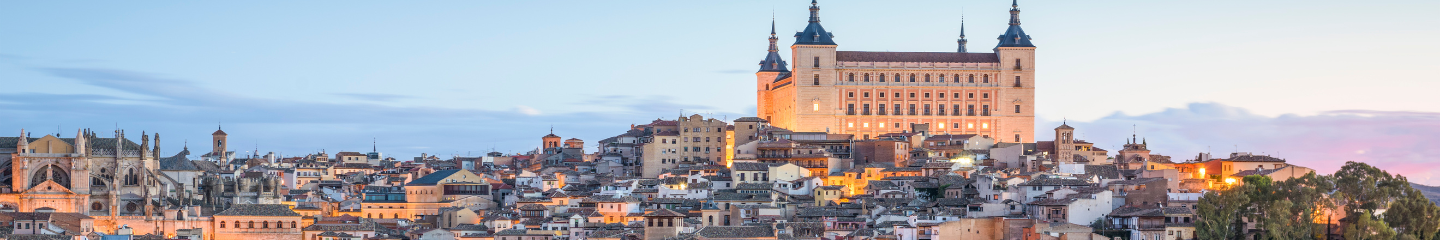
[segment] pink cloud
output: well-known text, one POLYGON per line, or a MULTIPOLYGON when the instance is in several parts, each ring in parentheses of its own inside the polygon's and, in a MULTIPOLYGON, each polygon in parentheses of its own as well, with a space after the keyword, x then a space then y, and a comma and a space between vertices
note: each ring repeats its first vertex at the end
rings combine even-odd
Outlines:
MULTIPOLYGON (((1287 115, 1268 117, 1252 114, 1244 109, 1215 103, 1193 103, 1184 108, 1173 108, 1154 113, 1132 116, 1118 113, 1090 122, 1070 122, 1077 130, 1077 135, 1106 149, 1113 150, 1131 136, 1132 130, 1147 142, 1155 153, 1174 157, 1178 160, 1193 159, 1198 153, 1209 152, 1216 156, 1225 156, 1234 151, 1264 154, 1286 159, 1289 163, 1313 168, 1322 173, 1332 173, 1347 161, 1362 162, 1376 166, 1391 173, 1404 175, 1414 182, 1429 185, 1440 185, 1440 113, 1422 112, 1350 110, 1326 112, 1311 116, 1287 115)), ((1040 133, 1049 133, 1059 122, 1041 123, 1040 133)))

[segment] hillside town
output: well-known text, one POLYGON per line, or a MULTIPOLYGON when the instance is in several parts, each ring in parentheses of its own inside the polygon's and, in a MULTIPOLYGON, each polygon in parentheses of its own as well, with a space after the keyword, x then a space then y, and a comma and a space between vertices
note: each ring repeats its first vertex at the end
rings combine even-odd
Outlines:
POLYGON ((1098 148, 1094 142, 1073 138, 1075 129, 1065 124, 1054 128, 1054 140, 1031 143, 1002 142, 983 135, 935 133, 921 123, 900 132, 864 139, 848 134, 791 131, 754 116, 727 121, 695 115, 630 126, 630 130, 592 143, 551 133, 540 137, 535 150, 520 154, 490 153, 482 157, 424 155, 403 159, 372 152, 318 152, 292 157, 264 154, 237 155, 228 145, 228 133, 216 129, 210 150, 161 152, 158 134, 143 135, 138 144, 119 130, 107 137, 82 128, 74 137, 38 136, 0 137, 0 160, 15 171, 4 171, 0 201, 0 225, 10 226, 5 239, 91 239, 130 235, 131 239, 294 239, 317 240, 401 239, 434 240, 738 239, 891 240, 977 239, 1195 239, 1196 204, 1202 192, 1237 184, 1236 179, 1259 174, 1280 181, 1314 172, 1271 156, 1248 154, 1172 156, 1150 152, 1146 139, 1133 137, 1116 151, 1098 148))

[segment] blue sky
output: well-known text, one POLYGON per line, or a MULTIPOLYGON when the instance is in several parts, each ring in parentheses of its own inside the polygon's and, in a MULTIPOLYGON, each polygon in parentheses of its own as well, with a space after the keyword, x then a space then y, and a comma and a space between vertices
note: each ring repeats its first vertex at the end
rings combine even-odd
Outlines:
MULTIPOLYGON (((178 149, 185 140, 205 140, 218 122, 223 122, 236 148, 296 154, 320 150, 369 150, 372 138, 379 138, 381 152, 408 158, 422 153, 472 155, 493 149, 508 153, 528 150, 553 125, 557 134, 593 141, 622 132, 629 124, 699 112, 730 119, 754 114, 753 72, 763 56, 772 13, 785 44, 804 26, 808 1, 451 1, 412 3, 372 1, 246 2, 30 2, 0 2, 0 114, 0 129, 28 129, 72 135, 79 126, 106 132, 117 125, 131 132, 162 132, 166 149, 178 149)), ((1440 34, 1440 1, 1103 1, 1021 1, 1022 21, 1038 46, 1038 110, 1042 128, 1061 119, 1092 125, 1096 138, 1128 135, 1130 128, 1121 120, 1176 111, 1238 113, 1227 122, 1346 116, 1420 116, 1440 110, 1435 69, 1440 66, 1440 46, 1428 43, 1440 34)), ((987 53, 1005 26, 1009 1, 821 1, 821 22, 834 33, 842 51, 953 51, 963 12, 972 51, 987 53)), ((1186 156, 1226 140, 1197 140, 1158 122, 1138 129, 1175 144, 1152 144, 1172 155, 1186 156)), ((1256 142, 1254 152, 1263 146, 1296 153, 1329 146, 1268 146, 1256 142)), ((1398 151, 1432 158, 1440 154, 1398 151)), ((1098 142, 1120 144, 1120 139, 1094 139, 1098 142)), ((1419 143, 1440 143, 1422 137, 1419 143)))

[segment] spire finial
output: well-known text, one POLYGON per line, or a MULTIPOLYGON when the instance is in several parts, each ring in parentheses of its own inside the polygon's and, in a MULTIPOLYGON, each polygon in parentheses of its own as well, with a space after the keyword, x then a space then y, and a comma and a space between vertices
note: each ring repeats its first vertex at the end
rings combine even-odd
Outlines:
POLYGON ((810 9, 810 18, 809 22, 819 22, 818 12, 820 8, 818 7, 818 3, 816 0, 812 0, 812 6, 808 9, 810 9))
POLYGON ((962 20, 959 38, 957 41, 959 46, 957 51, 963 53, 968 52, 967 46, 968 40, 966 39, 964 26, 964 21, 963 12, 962 15, 962 20))
MULTIPOLYGON (((378 142, 377 138, 373 137, 372 138, 372 152, 378 152, 378 142)), ((553 133, 553 130, 552 131, 553 133)))
POLYGON ((1018 0, 1012 0, 1012 8, 1010 11, 1011 15, 1011 19, 1009 23, 1009 25, 1020 25, 1020 21, 1017 15, 1021 12, 1018 8, 1018 0))

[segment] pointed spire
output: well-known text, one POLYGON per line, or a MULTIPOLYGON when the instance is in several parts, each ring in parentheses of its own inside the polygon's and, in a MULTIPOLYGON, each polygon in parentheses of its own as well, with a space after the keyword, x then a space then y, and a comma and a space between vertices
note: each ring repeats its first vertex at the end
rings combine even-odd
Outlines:
POLYGON ((962 20, 959 38, 957 41, 959 45, 959 46, 958 52, 965 53, 963 52, 968 52, 967 45, 968 41, 966 38, 965 34, 964 17, 962 13, 962 20))
MULTIPOLYGON (((759 63, 761 65, 760 70, 762 72, 784 72, 788 71, 786 68, 785 63, 778 53, 779 48, 777 44, 778 40, 776 30, 774 17, 772 15, 772 23, 770 37, 768 38, 769 44, 766 57, 759 63)), ((683 118, 683 111, 681 115, 683 118)))
POLYGON ((833 40, 833 35, 823 29, 820 23, 818 12, 820 9, 818 6, 818 2, 812 0, 812 5, 809 9, 810 13, 809 23, 803 31, 796 33, 796 45, 836 45, 833 40))
MULTIPOLYGON (((378 152, 378 139, 373 137, 372 138, 372 152, 378 152)), ((553 133, 553 128, 552 130, 552 135, 553 133)))

